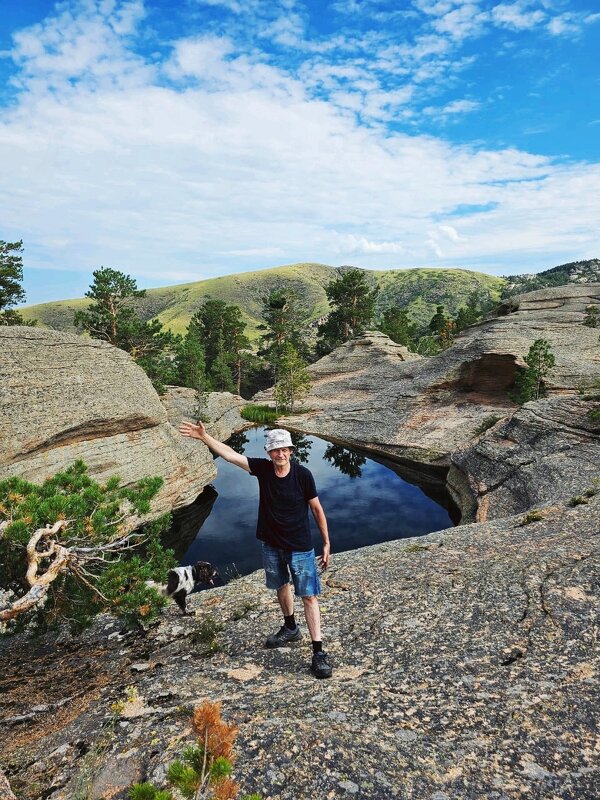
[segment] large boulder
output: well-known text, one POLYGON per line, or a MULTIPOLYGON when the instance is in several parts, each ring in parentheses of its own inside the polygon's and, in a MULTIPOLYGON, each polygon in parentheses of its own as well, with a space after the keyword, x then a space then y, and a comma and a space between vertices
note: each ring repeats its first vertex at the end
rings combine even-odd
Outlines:
MULTIPOLYGON (((33 482, 40 482, 81 458, 86 463, 92 476, 100 481, 117 474, 127 486, 146 476, 161 476, 165 482, 153 505, 153 515, 189 504, 216 475, 213 457, 204 445, 181 436, 169 422, 167 413, 147 376, 128 354, 104 342, 55 331, 21 327, 0 327, 0 412, 2 416, 2 435, 0 439, 0 479, 16 475, 33 482)), ((226 424, 219 424, 218 432, 224 438, 231 433, 226 424)))
POLYGON ((600 476, 600 423, 590 418, 591 404, 577 397, 552 397, 528 403, 511 416, 499 422, 470 447, 453 452, 448 481, 455 495, 460 498, 463 510, 473 504, 470 515, 479 521, 503 517, 578 496, 587 489, 593 489, 600 476), (466 495, 464 476, 468 484, 466 495))
MULTIPOLYGON (((212 392, 207 395, 202 410, 202 416, 208 420, 207 425, 212 436, 221 441, 228 439, 233 432, 252 426, 240 416, 241 408, 247 403, 240 396, 227 392, 212 392)), ((161 402, 167 412, 167 416, 170 424, 177 428, 182 421, 194 421, 198 415, 198 403, 196 391, 190 388, 175 386, 167 386, 164 393, 161 397, 161 402)))

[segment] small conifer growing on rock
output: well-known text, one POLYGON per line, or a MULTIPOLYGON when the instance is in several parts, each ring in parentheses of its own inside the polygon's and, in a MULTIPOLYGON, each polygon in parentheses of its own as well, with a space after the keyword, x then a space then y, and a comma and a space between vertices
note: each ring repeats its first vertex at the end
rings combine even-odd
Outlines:
POLYGON ((162 478, 143 478, 133 487, 122 487, 118 477, 112 477, 102 485, 88 476, 86 464, 78 462, 38 486, 16 477, 0 482, 0 561, 3 565, 0 582, 5 598, 10 598, 0 609, 0 624, 28 621, 44 624, 68 620, 73 627, 84 627, 100 611, 110 611, 132 622, 149 622, 167 601, 145 581, 161 581, 175 562, 172 552, 162 548, 159 536, 169 522, 168 514, 136 531, 142 516, 150 511, 150 503, 162 484, 162 478))
MULTIPOLYGON (((194 730, 198 737, 196 744, 187 747, 183 752, 181 758, 171 763, 167 771, 167 779, 180 796, 192 800, 233 800, 238 797, 240 787, 231 777, 235 756, 233 748, 238 728, 224 721, 221 716, 221 703, 207 701, 195 709, 192 722, 194 730)), ((168 790, 160 790, 150 783, 137 783, 129 791, 129 800, 172 800, 173 796, 168 790)), ((241 800, 261 800, 260 794, 245 795, 241 800)))
POLYGON ((550 372, 555 364, 555 358, 551 351, 549 342, 544 339, 536 339, 524 359, 528 366, 518 374, 515 383, 515 390, 512 397, 516 402, 523 403, 533 400, 537 400, 546 395, 544 379, 550 372))

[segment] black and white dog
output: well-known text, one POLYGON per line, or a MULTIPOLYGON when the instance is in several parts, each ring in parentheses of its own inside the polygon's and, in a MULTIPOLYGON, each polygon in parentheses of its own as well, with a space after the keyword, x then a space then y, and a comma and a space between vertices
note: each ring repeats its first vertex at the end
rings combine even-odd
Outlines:
POLYGON ((187 610, 186 605, 187 596, 191 593, 197 583, 207 583, 212 586, 219 573, 209 562, 199 561, 192 565, 171 569, 168 573, 167 584, 165 593, 175 601, 185 616, 194 612, 187 610))

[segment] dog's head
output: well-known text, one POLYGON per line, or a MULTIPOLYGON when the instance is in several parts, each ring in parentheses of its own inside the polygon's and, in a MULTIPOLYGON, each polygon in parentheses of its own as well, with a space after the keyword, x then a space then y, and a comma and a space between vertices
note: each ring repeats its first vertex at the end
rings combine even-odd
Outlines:
POLYGON ((192 568, 192 574, 195 582, 200 583, 207 583, 212 586, 216 577, 219 575, 218 570, 213 567, 213 565, 208 562, 202 561, 197 561, 192 568))

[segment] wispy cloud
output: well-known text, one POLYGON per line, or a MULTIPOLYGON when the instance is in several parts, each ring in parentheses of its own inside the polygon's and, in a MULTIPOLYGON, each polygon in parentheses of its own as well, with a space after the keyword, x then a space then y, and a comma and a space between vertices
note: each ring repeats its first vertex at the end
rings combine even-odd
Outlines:
POLYGON ((355 255, 366 255, 370 254, 383 255, 403 253, 405 249, 401 242, 380 242, 372 241, 364 236, 350 235, 339 235, 337 249, 340 254, 355 255))
POLYGON ((531 9, 531 3, 525 0, 525 2, 503 3, 494 6, 491 12, 492 21, 498 26, 521 30, 532 28, 547 19, 547 14, 539 8, 534 10, 531 9))

